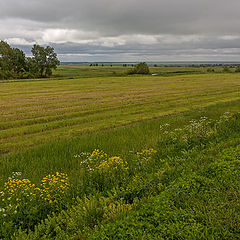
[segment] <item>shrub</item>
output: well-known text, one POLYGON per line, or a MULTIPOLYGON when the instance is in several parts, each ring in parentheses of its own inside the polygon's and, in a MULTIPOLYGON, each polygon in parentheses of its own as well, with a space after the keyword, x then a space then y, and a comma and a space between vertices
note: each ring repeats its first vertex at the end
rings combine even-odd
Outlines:
POLYGON ((208 72, 214 72, 216 71, 212 68, 208 68, 207 71, 208 72))
POLYGON ((128 74, 149 74, 150 72, 148 65, 144 62, 142 62, 134 66, 134 68, 128 71, 128 74))
POLYGON ((20 228, 26 230, 34 229, 32 228, 43 219, 45 219, 50 212, 61 210, 66 203, 67 195, 69 188, 69 181, 67 175, 62 173, 58 173, 49 175, 42 179, 42 183, 39 187, 34 184, 28 179, 21 179, 21 174, 14 173, 4 185, 0 193, 0 239, 5 238, 9 239, 13 232, 20 228))
POLYGON ((238 66, 235 70, 235 72, 240 72, 240 66, 238 66))
POLYGON ((20 240, 49 239, 86 239, 85 237, 91 229, 95 229, 100 222, 108 222, 130 210, 132 207, 131 205, 122 203, 121 201, 114 201, 111 197, 107 198, 95 196, 90 198, 77 199, 77 204, 68 210, 64 210, 60 213, 58 215, 54 214, 43 221, 35 227, 34 231, 29 231, 28 235, 25 231, 20 229, 15 235, 16 239, 20 240))
POLYGON ((223 69, 223 72, 230 72, 230 68, 227 66, 226 65, 223 69))

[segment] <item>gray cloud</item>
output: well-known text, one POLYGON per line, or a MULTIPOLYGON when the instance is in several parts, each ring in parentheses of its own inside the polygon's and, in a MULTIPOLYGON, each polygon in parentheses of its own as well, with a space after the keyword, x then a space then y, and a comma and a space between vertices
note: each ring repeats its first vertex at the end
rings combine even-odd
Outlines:
POLYGON ((97 58, 103 60, 127 60, 173 60, 174 56, 177 60, 187 60, 191 58, 195 60, 240 60, 239 52, 240 46, 240 28, 238 27, 240 18, 239 12, 240 6, 240 0, 229 0, 226 4, 226 0, 147 0, 124 0, 120 1, 100 0, 73 0, 20 0, 0 0, 0 39, 7 40, 10 44, 20 47, 30 54, 30 45, 36 43, 53 45, 62 60, 68 59, 93 61, 97 58))

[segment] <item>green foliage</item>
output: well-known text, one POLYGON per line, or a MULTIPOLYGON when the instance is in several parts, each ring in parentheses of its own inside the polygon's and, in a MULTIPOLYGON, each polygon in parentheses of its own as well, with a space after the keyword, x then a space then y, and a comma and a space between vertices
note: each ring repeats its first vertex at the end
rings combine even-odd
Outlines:
POLYGON ((136 210, 131 212, 125 217, 119 219, 112 224, 109 224, 105 226, 99 231, 95 233, 87 239, 157 239, 191 239, 195 236, 198 236, 203 228, 203 225, 195 221, 194 212, 176 208, 168 195, 164 193, 162 195, 149 199, 148 203, 144 203, 140 204, 136 210))
POLYGON ((16 48, 11 48, 6 42, 2 41, 0 43, 0 68, 1 70, 0 75, 0 79, 20 78, 23 76, 27 69, 25 54, 20 50, 16 48))
POLYGON ((208 67, 207 72, 215 72, 214 68, 209 68, 208 67))
MULTIPOLYGON (((238 202, 240 190, 240 167, 240 142, 239 138, 240 128, 240 113, 231 115, 227 112, 218 120, 213 121, 203 117, 197 121, 192 121, 180 130, 170 130, 168 125, 161 126, 161 131, 165 131, 165 135, 159 144, 157 152, 152 148, 133 153, 128 159, 128 169, 124 169, 127 174, 117 174, 119 166, 125 166, 125 161, 115 157, 117 162, 110 160, 112 157, 100 150, 95 150, 91 153, 82 154, 81 169, 86 173, 83 177, 84 181, 81 185, 82 193, 77 194, 77 189, 72 189, 77 197, 72 207, 65 209, 61 206, 62 212, 49 214, 48 219, 36 219, 35 214, 30 214, 35 220, 35 226, 28 228, 24 226, 16 232, 17 228, 11 217, 2 230, 2 236, 8 232, 15 233, 15 239, 150 239, 236 239, 239 235, 239 206, 238 202), (98 176, 103 180, 100 189, 98 176), (104 171, 100 166, 104 165, 104 171)), ((48 189, 55 180, 54 175, 52 180, 48 177, 44 178, 44 186, 48 189)), ((30 205, 30 209, 34 209, 34 205, 30 205)))
POLYGON ((128 74, 149 74, 150 72, 148 65, 144 62, 142 62, 134 66, 134 68, 128 71, 128 74))
POLYGON ((0 193, 0 239, 5 238, 9 239, 12 234, 21 228, 28 230, 33 229, 35 225, 39 223, 42 219, 46 218, 49 213, 53 211, 57 212, 59 209, 63 209, 67 202, 67 196, 69 188, 69 183, 67 175, 62 173, 58 173, 49 175, 42 179, 42 184, 39 186, 37 186, 28 179, 21 178, 21 172, 15 172, 4 185, 0 193))
POLYGON ((224 72, 230 72, 230 68, 228 66, 224 66, 223 71, 224 72))
POLYGON ((35 44, 32 49, 33 59, 32 57, 31 67, 34 68, 30 70, 32 71, 34 69, 40 77, 47 77, 52 75, 52 70, 56 68, 60 63, 58 59, 57 60, 57 55, 52 47, 48 46, 45 48, 35 44))
MULTIPOLYGON (((166 174, 159 174, 159 181, 163 184, 162 191, 155 196, 151 195, 149 199, 141 202, 138 207, 128 212, 125 216, 119 217, 113 222, 105 225, 102 225, 100 229, 94 232, 89 239, 240 239, 239 231, 240 223, 239 211, 240 181, 240 144, 236 147, 230 147, 235 142, 233 133, 233 140, 226 136, 219 143, 217 139, 213 146, 210 137, 203 148, 198 142, 194 143, 196 147, 190 151, 182 153, 182 157, 174 157, 171 159, 160 151, 157 157, 160 165, 165 161, 169 164, 166 168, 173 168, 167 175, 172 177, 166 182, 166 174), (219 153, 219 147, 223 145, 223 150, 219 153), (230 146, 226 148, 227 141, 230 146), (165 157, 160 160, 159 156, 165 157)), ((234 133, 233 125, 229 123, 232 121, 236 122, 236 116, 233 116, 215 123, 220 130, 228 121, 229 130, 234 133)), ((209 130, 215 127, 211 126, 209 130)), ((219 134, 216 132, 216 138, 219 134)), ((237 129, 239 134, 240 128, 237 129)))
POLYGON ((118 201, 115 201, 111 198, 107 198, 95 196, 89 198, 77 199, 77 203, 70 209, 66 211, 62 211, 59 215, 54 214, 46 219, 40 224, 35 227, 34 231, 31 231, 27 234, 25 231, 21 230, 16 234, 16 239, 20 240, 49 239, 71 239, 75 237, 77 239, 85 239, 84 235, 86 236, 89 231, 96 228, 99 222, 108 222, 121 215, 130 210, 133 207, 118 201))
POLYGON ((240 71, 240 66, 238 66, 235 70, 235 72, 239 73, 240 71))
POLYGON ((48 46, 45 48, 38 45, 33 46, 32 50, 33 58, 26 58, 24 52, 16 48, 11 48, 9 44, 3 41, 0 41, 0 79, 8 79, 25 78, 44 77, 48 77, 52 75, 52 70, 56 68, 60 63, 54 50, 54 49, 48 46))

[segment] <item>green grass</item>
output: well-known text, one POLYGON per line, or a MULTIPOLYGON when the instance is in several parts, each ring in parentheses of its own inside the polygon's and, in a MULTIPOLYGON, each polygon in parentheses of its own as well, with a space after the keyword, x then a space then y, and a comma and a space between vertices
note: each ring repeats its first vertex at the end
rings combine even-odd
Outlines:
MULTIPOLYGON (((157 184, 155 181, 155 187, 160 186, 160 193, 155 195, 153 190, 147 199, 143 200, 136 208, 120 216, 110 223, 102 224, 98 230, 93 232, 87 239, 240 239, 240 220, 239 216, 240 210, 239 200, 240 192, 240 166, 240 162, 239 113, 234 123, 230 121, 218 128, 218 134, 206 141, 207 135, 202 135, 203 139, 200 136, 192 138, 190 146, 180 138, 171 142, 161 141, 156 159, 157 163, 156 172, 152 169, 153 172, 148 175, 142 174, 142 180, 148 182, 148 188, 152 187, 151 179, 155 177, 162 179, 157 184), (160 150, 164 143, 166 149, 160 150)), ((140 191, 140 185, 137 190, 140 191)))
POLYGON ((61 66, 57 71, 65 76, 49 79, 0 82, 0 104, 1 108, 0 123, 0 164, 0 193, 3 185, 14 172, 21 172, 21 179, 26 178, 38 186, 44 176, 58 172, 67 173, 72 187, 67 195, 55 205, 50 205, 39 200, 20 202, 16 204, 17 215, 12 211, 13 202, 11 206, 0 200, 0 223, 0 237, 8 239, 72 239, 74 235, 79 239, 126 239, 126 234, 129 239, 155 239, 159 236, 165 239, 237 239, 239 208, 239 178, 237 165, 239 150, 239 114, 228 122, 218 123, 217 119, 226 112, 237 113, 240 109, 240 97, 239 93, 240 75, 233 73, 206 73, 206 69, 180 68, 159 68, 160 76, 124 76, 125 68, 116 67, 116 74, 111 72, 113 68, 102 67, 96 68, 96 73, 92 73, 88 67, 71 67, 61 66), (88 170, 88 166, 83 164, 87 156, 78 156, 83 153, 92 152, 95 148, 104 150, 110 156, 119 156, 129 163, 128 173, 118 172, 102 173, 88 170), (152 147, 158 151, 152 161, 143 163, 135 156, 137 152, 152 147), (192 125, 193 133, 186 127, 192 119, 200 119, 204 116, 210 119, 208 125, 192 125), (174 129, 186 129, 179 135, 174 129), (10 209, 7 214, 2 211, 2 207, 10 209), (199 184, 207 189, 203 191, 199 184), (162 128, 167 124, 171 126, 162 128))
POLYGON ((92 191, 87 198, 79 194, 80 199, 72 207, 50 217, 36 226, 34 230, 27 233, 21 230, 16 235, 18 239, 70 239, 74 238, 79 239, 239 239, 240 235, 239 230, 239 198, 240 194, 239 181, 240 140, 239 136, 240 128, 240 113, 231 116, 225 115, 217 121, 207 120, 203 118, 179 129, 164 133, 157 145, 157 153, 151 158, 137 157, 133 152, 128 160, 129 166, 128 174, 119 175, 104 173, 90 172, 84 177, 88 180, 80 186, 92 186, 92 191), (94 193, 94 187, 99 188, 99 183, 103 184, 98 192, 94 193))
MULTIPOLYGON (((0 122, 0 153, 9 153, 18 151, 56 139, 71 137, 110 128, 127 125, 135 122, 142 121, 191 110, 223 102, 229 102, 239 99, 240 74, 207 73, 197 74, 194 69, 183 69, 179 70, 170 68, 161 69, 162 73, 170 72, 169 76, 112 76, 110 67, 96 68, 96 73, 90 74, 95 69, 75 66, 61 66, 58 71, 66 76, 62 78, 0 82, 0 105, 1 109, 0 122), (73 74, 75 78, 68 78, 68 74, 73 74)), ((116 68, 119 74, 123 74, 125 68, 116 68)))
POLYGON ((145 121, 118 128, 108 129, 96 132, 90 132, 87 134, 76 136, 69 138, 57 139, 21 152, 0 157, 1 164, 0 175, 6 178, 14 171, 21 171, 23 175, 32 179, 38 181, 45 175, 55 171, 64 171, 76 178, 78 178, 78 171, 80 167, 79 162, 81 159, 74 158, 75 155, 84 152, 91 152, 93 149, 98 148, 103 149, 109 153, 114 154, 118 153, 122 156, 127 157, 130 151, 135 152, 147 147, 155 146, 162 136, 162 132, 160 130, 160 126, 167 123, 170 124, 172 129, 183 126, 193 119, 199 119, 202 115, 213 119, 217 118, 225 112, 235 112, 239 111, 240 100, 232 102, 219 104, 182 113, 171 115, 166 115, 159 119, 145 121))

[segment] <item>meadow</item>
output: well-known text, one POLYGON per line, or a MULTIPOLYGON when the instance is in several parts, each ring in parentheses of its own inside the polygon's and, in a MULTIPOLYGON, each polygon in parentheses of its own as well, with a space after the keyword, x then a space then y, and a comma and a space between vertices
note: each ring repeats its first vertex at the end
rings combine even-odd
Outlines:
POLYGON ((240 75, 231 73, 208 73, 202 72, 198 69, 180 69, 173 68, 155 69, 162 72, 162 76, 128 76, 124 75, 125 68, 115 67, 103 67, 95 68, 72 66, 67 67, 60 67, 56 74, 65 76, 51 79, 12 81, 2 81, 0 91, 0 106, 1 110, 0 121, 0 153, 7 153, 22 150, 55 139, 78 136, 84 134, 104 129, 117 127, 149 119, 158 118, 165 115, 183 112, 193 109, 204 107, 218 103, 233 101, 239 99, 239 85, 240 75))
POLYGON ((240 239, 239 226, 239 192, 240 100, 239 90, 240 84, 240 74, 232 72, 224 73, 220 67, 210 73, 204 68, 152 68, 150 72, 157 72, 158 76, 127 76, 125 67, 106 67, 60 66, 52 79, 44 79, 1 81, 0 95, 1 113, 0 120, 1 165, 0 172, 0 221, 0 239, 236 239, 240 239))

